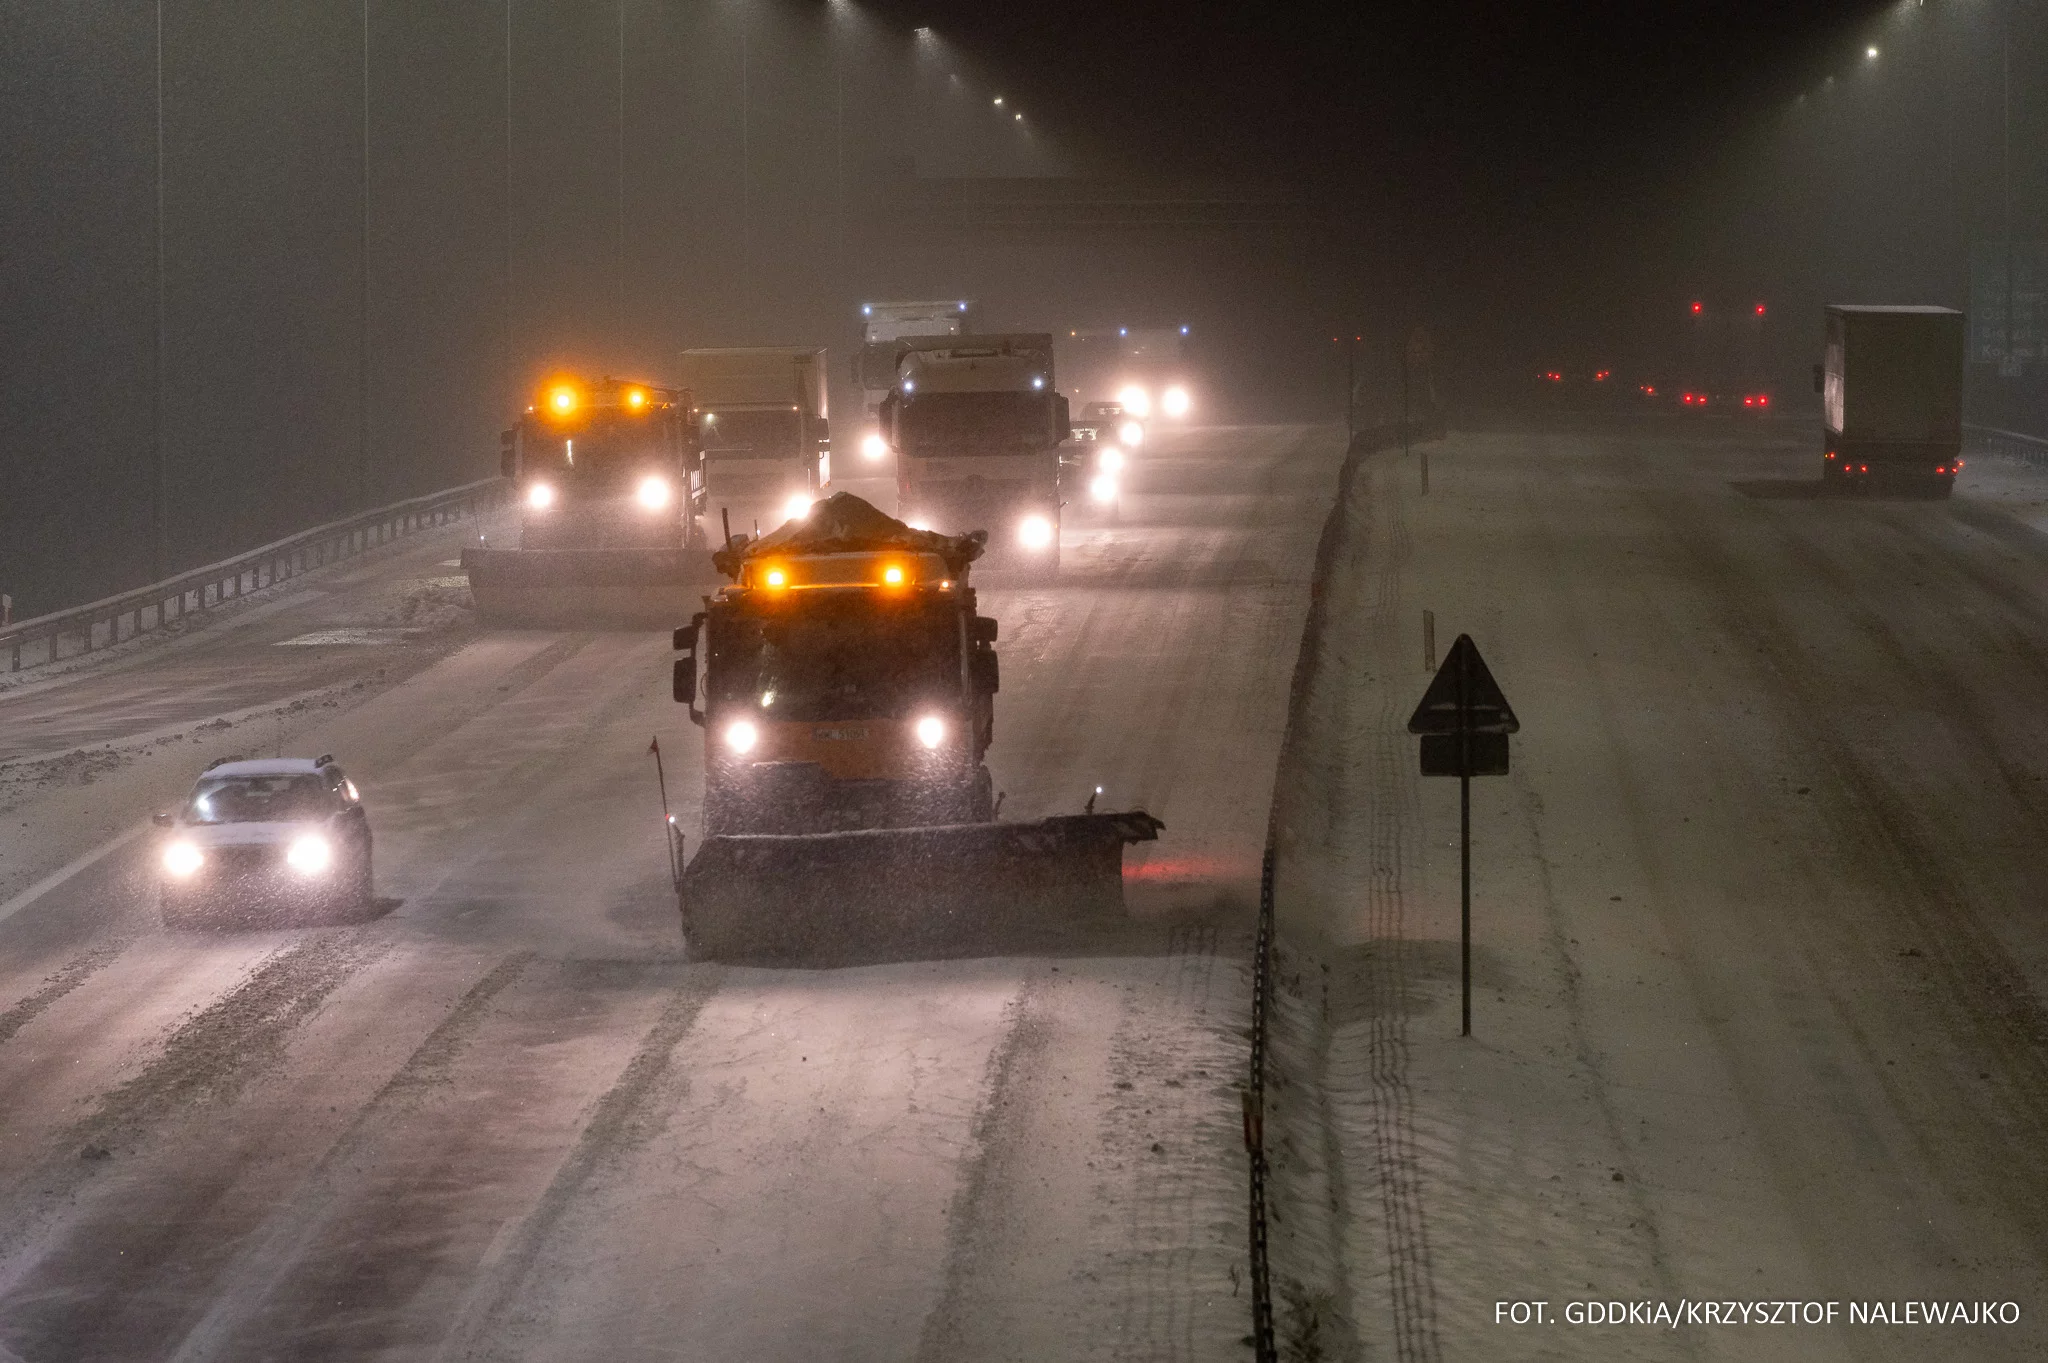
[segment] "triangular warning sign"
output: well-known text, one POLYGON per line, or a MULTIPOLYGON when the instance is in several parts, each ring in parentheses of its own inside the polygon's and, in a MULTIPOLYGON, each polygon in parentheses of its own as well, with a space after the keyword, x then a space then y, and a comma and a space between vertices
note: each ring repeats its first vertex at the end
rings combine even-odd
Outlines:
POLYGON ((1518 732, 1519 722, 1468 634, 1459 635, 1406 727, 1414 734, 1453 734, 1459 732, 1504 734, 1518 732))

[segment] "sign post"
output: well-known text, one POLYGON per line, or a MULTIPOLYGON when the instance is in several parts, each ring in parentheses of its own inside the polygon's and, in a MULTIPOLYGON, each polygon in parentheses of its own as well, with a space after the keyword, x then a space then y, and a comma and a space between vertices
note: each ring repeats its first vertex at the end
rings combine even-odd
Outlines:
POLYGON ((1468 634, 1459 635, 1407 725, 1410 732, 1421 736, 1420 764, 1422 776, 1457 776, 1460 781, 1461 842, 1461 1035, 1471 1035, 1471 934, 1470 779, 1475 776, 1506 775, 1509 771, 1509 734, 1519 731, 1519 722, 1468 634))

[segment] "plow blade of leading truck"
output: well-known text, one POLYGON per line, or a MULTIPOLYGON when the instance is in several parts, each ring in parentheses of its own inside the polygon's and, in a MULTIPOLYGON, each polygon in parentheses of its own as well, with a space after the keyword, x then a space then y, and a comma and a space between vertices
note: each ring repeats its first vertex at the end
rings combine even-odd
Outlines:
POLYGON ((697 959, 802 963, 883 953, 959 950, 1077 921, 1122 916, 1122 854, 1125 844, 1155 839, 1163 825, 1145 812, 1056 816, 1031 823, 986 823, 791 835, 752 834, 715 836, 702 843, 683 874, 682 894, 686 948, 697 959))
POLYGON ((475 608, 483 622, 495 626, 571 629, 670 629, 689 620, 713 578, 708 552, 701 550, 620 548, 559 550, 491 549, 472 547, 463 549, 461 563, 468 576, 475 608))

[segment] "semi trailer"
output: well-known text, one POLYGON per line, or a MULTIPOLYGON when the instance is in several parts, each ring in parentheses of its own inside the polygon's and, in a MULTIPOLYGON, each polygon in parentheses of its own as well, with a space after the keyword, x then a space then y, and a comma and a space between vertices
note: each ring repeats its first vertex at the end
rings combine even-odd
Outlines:
POLYGON ((1829 305, 1826 309, 1824 358, 1813 370, 1815 390, 1822 396, 1824 436, 1822 479, 1844 485, 1888 484, 1947 497, 1961 468, 1965 314, 1949 308, 1920 305, 1829 305))

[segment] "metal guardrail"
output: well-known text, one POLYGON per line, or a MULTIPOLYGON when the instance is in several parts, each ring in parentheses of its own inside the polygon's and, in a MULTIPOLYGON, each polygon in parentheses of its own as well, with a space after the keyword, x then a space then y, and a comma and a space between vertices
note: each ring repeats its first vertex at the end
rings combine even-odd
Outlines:
POLYGON ((2048 466, 2048 440, 2041 437, 1995 428, 1966 424, 1964 428, 1967 437, 1976 442, 1977 448, 1990 454, 2028 464, 2048 466))
POLYGON ((493 477, 340 519, 168 579, 73 608, 0 627, 0 655, 11 673, 42 666, 111 646, 179 620, 417 532, 467 519, 472 521, 508 496, 508 480, 493 477))
MULTIPOLYGON (((1243 1136, 1248 1158, 1249 1270, 1254 1363, 1278 1363, 1279 1351, 1273 1300, 1269 1228, 1271 1168, 1264 1139, 1264 1129, 1276 943, 1275 884, 1279 792, 1277 771, 1262 859, 1260 893, 1252 974, 1252 1011, 1246 1088, 1242 1091, 1243 1136)), ((1444 432, 1440 413, 1423 423, 1380 423, 1351 431, 1339 475, 1335 502, 1318 539, 1311 582, 1310 601, 1290 685, 1282 763, 1304 706, 1328 609, 1326 591, 1356 475, 1365 456, 1409 440, 1441 438, 1444 432)))

